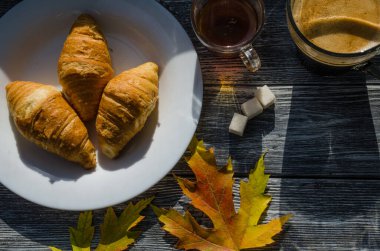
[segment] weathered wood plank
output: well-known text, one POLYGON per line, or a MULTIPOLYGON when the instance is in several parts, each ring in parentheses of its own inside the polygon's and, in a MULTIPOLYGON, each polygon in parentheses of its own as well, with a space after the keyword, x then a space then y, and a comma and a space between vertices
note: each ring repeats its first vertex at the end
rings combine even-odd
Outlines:
MULTIPOLYGON (((159 0, 178 20, 187 32, 193 43, 199 55, 205 87, 208 85, 217 84, 223 81, 240 84, 242 83, 249 84, 255 83, 259 85, 263 83, 270 83, 273 85, 329 85, 333 84, 346 85, 352 85, 363 84, 366 78, 373 79, 372 77, 353 71, 342 75, 321 77, 305 68, 290 37, 286 22, 285 7, 285 1, 265 1, 267 15, 264 29, 260 36, 255 42, 255 47, 262 60, 262 67, 260 71, 256 73, 249 73, 244 67, 240 59, 236 57, 232 58, 225 58, 218 56, 213 53, 208 51, 197 39, 192 29, 190 19, 190 1, 159 0)), ((380 57, 376 57, 374 61, 380 64, 380 57)))
MULTIPOLYGON (((215 146, 219 164, 223 165, 230 154, 233 158, 236 170, 239 175, 247 172, 265 149, 269 150, 267 157, 268 171, 277 177, 286 176, 354 177, 380 178, 379 137, 380 139, 380 87, 366 85, 350 86, 328 85, 319 87, 307 86, 271 86, 277 98, 276 105, 248 122, 244 136, 240 137, 229 134, 228 127, 234 112, 240 112, 239 105, 253 96, 252 91, 255 87, 242 85, 230 86, 216 86, 208 88, 204 96, 203 110, 197 132, 198 137, 203 139, 211 146, 215 146)), ((179 163, 174 170, 185 174, 188 170, 184 163, 179 163)))
MULTIPOLYGON (((261 57, 263 68, 258 72, 253 74, 248 72, 244 67, 239 58, 224 58, 216 55, 208 51, 197 39, 192 29, 190 19, 190 12, 191 0, 185 0, 176 1, 170 0, 157 0, 173 14, 184 28, 192 41, 199 55, 202 69, 205 86, 225 81, 250 84, 253 82, 259 85, 263 83, 270 83, 274 85, 301 85, 340 84, 355 85, 362 82, 365 78, 373 80, 373 78, 357 72, 351 72, 341 76, 322 77, 307 70, 302 64, 297 54, 296 48, 290 37, 287 27, 285 13, 285 1, 266 1, 267 16, 264 30, 255 43, 257 50, 261 57)), ((0 3, 0 17, 20 0, 7 0, 0 3)), ((374 61, 380 63, 380 57, 376 57, 374 61)))
MULTIPOLYGON (((209 146, 215 146, 218 163, 222 165, 229 154, 233 157, 237 176, 244 177, 264 150, 270 149, 266 159, 268 172, 274 177, 286 177, 270 179, 269 191, 274 197, 266 218, 290 212, 295 214, 284 234, 279 236, 280 243, 264 250, 378 250, 380 246, 379 213, 380 169, 379 153, 380 125, 380 81, 358 72, 350 72, 343 75, 324 77, 309 71, 304 67, 289 36, 285 21, 284 1, 266 0, 267 18, 265 28, 255 45, 263 64, 262 70, 254 74, 247 72, 238 58, 221 58, 206 50, 196 38, 192 30, 189 16, 190 0, 158 0, 177 18, 189 35, 199 55, 204 81, 204 105, 197 133, 209 146), (269 84, 278 98, 276 105, 249 123, 244 137, 236 137, 228 133, 228 128, 233 112, 239 111, 239 105, 251 97, 253 87, 269 84)), ((0 185, 0 250, 47 250, 48 244, 70 250, 67 226, 75 225, 78 213, 53 210, 36 205, 20 198, 0 185)), ((131 250, 173 250, 176 239, 162 232, 151 211, 147 210, 145 223, 137 228, 145 231, 131 250)), ((156 194, 155 204, 164 207, 188 208, 186 199, 181 194, 172 177, 168 176, 140 197, 156 194)), ((177 175, 191 175, 185 163, 181 160, 173 170, 177 175)), ((0 17, 12 6, 19 1, 6 0, 0 2, 0 17)), ((95 225, 100 224, 104 210, 96 210, 95 215, 95 225)), ((210 223, 198 212, 202 224, 210 223)), ((126 203, 116 206, 119 212, 126 203)), ((373 60, 380 64, 380 56, 373 60)))
MULTIPOLYGON (((203 72, 204 80, 204 95, 203 110, 198 130, 198 135, 217 148, 218 162, 222 165, 229 154, 235 159, 238 174, 244 174, 266 148, 270 149, 269 170, 276 175, 306 175, 353 175, 378 177, 378 149, 375 129, 378 124, 378 93, 375 80, 358 73, 351 73, 333 77, 323 77, 309 72, 300 64, 292 66, 273 63, 268 69, 270 74, 263 69, 264 78, 260 77, 261 71, 256 75, 241 73, 246 70, 238 65, 234 65, 234 60, 224 59, 220 61, 221 69, 218 65, 219 58, 203 49, 192 33, 189 15, 190 1, 161 1, 178 19, 192 37, 201 57, 201 64, 206 67, 203 72), (245 136, 241 138, 229 134, 227 129, 234 112, 239 111, 239 105, 251 97, 253 87, 269 84, 274 90, 278 98, 276 108, 268 110, 258 118, 249 122, 245 136), (366 82, 368 78, 371 84, 367 92, 366 82), (297 68, 303 72, 292 71, 297 68), (281 74, 276 69, 283 69, 281 74), (368 92, 372 98, 369 102, 368 92), (284 75, 284 80, 278 77, 284 75), (363 158, 361 161, 354 161, 363 158)), ((286 23, 280 21, 284 18, 283 7, 278 1, 267 1, 268 14, 266 31, 277 36, 267 36, 263 31, 263 39, 273 40, 280 45, 265 49, 271 54, 275 47, 281 47, 289 57, 297 57, 282 43, 293 43, 285 38, 287 33, 286 23), (279 43, 283 40, 288 42, 279 43)), ((183 162, 175 168, 184 172, 188 170, 183 162)), ((264 56, 262 61, 273 62, 274 58, 264 56)), ((262 44, 271 44, 269 40, 262 44)), ((282 57, 275 52, 276 57, 282 57)))
MULTIPOLYGON (((294 213, 294 217, 287 226, 285 232, 277 237, 280 242, 267 250, 306 250, 356 250, 360 249, 375 250, 379 247, 380 233, 379 225, 380 219, 380 183, 376 181, 320 179, 284 179, 270 178, 268 193, 274 197, 264 220, 288 213, 294 213)), ((49 245, 54 245, 69 251, 69 236, 67 228, 76 224, 78 213, 53 210, 25 201, 1 186, 0 191, 1 202, 0 211, 0 250, 19 249, 27 248, 28 250, 41 249, 49 245)), ((136 229, 145 231, 131 250, 173 250, 176 239, 166 234, 162 230, 151 210, 147 209, 143 212, 147 216, 142 225, 136 229)), ((151 189, 136 199, 156 195, 155 204, 161 207, 174 207, 181 211, 185 208, 195 211, 188 205, 188 200, 181 193, 179 188, 172 177, 167 177, 151 189)), ((95 210, 94 224, 98 227, 104 214, 104 210, 95 210)), ((208 220, 198 212, 194 212, 201 223, 209 225, 208 220)), ((234 194, 238 195, 238 179, 235 183, 234 194)), ((114 207, 119 213, 126 203, 114 207)), ((234 198, 237 205, 238 205, 238 198, 234 198)))

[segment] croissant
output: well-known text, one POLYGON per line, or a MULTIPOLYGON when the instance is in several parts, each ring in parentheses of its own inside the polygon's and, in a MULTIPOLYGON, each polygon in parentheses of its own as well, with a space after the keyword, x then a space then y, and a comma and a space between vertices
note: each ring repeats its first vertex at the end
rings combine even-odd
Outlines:
POLYGON ((98 136, 99 145, 103 153, 110 158, 115 158, 124 147, 143 127, 148 117, 154 109, 156 105, 158 97, 158 67, 155 63, 149 62, 137 67, 123 72, 114 78, 109 82, 104 90, 99 107, 98 114, 96 120, 96 129, 98 136))
POLYGON ((98 25, 92 17, 86 14, 82 14, 77 19, 73 25, 69 34, 63 46, 58 63, 58 70, 59 80, 63 88, 64 95, 77 112, 83 121, 87 121, 95 118, 102 93, 105 86, 112 77, 113 73, 111 58, 108 49, 106 40, 101 31, 98 25))
POLYGON ((78 163, 87 169, 94 168, 96 164, 95 148, 89 139, 88 133, 86 128, 78 116, 55 87, 38 83, 32 82, 15 81, 6 85, 6 96, 10 113, 19 132, 27 139, 48 151, 56 154, 68 160, 78 163))

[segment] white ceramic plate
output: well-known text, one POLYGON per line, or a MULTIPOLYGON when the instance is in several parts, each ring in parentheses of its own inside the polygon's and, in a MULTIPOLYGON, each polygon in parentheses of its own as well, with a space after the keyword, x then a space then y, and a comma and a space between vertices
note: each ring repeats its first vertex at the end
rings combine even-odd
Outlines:
MULTIPOLYGON (((67 210, 84 210, 101 208, 126 201, 150 188, 167 174, 180 159, 192 137, 197 125, 200 114, 202 101, 202 79, 197 55, 188 36, 173 16, 164 8, 153 0, 77 0, 73 1, 51 0, 25 0, 13 8, 0 19, 0 137, 2 146, 0 150, 0 180, 2 184, 17 194, 31 201, 48 207, 67 210), (78 15, 83 12, 90 13, 98 21, 108 41, 116 74, 147 61, 155 61, 160 67, 159 98, 158 106, 149 119, 145 127, 126 148, 118 159, 110 160, 97 151, 98 164, 95 171, 87 171, 76 165, 41 149, 24 139, 17 131, 9 115, 6 101, 5 86, 9 81, 20 80, 34 81, 50 84, 59 88, 57 73, 57 61, 63 44, 72 24, 78 15)), ((93 123, 89 123, 90 137, 96 145, 96 137, 93 123)))

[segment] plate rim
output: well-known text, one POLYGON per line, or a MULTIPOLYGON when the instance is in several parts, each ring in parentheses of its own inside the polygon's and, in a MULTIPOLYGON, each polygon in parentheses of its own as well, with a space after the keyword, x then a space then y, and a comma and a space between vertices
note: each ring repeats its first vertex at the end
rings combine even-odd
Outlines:
MULTIPOLYGON (((93 210, 104 208, 108 206, 119 204, 125 202, 134 198, 147 191, 159 182, 172 170, 182 157, 186 151, 186 147, 182 149, 182 154, 173 159, 174 163, 166 172, 161 172, 161 177, 157 177, 153 183, 147 184, 132 196, 121 198, 119 200, 115 200, 110 204, 99 205, 94 207, 77 207, 72 205, 68 206, 64 206, 46 203, 38 200, 37 197, 31 198, 22 193, 2 180, 0 180, 1 184, 12 192, 25 199, 36 204, 50 208, 62 210, 76 211, 93 210)), ((154 8, 159 8, 160 12, 164 13, 166 17, 178 27, 177 32, 181 32, 188 41, 195 56, 195 73, 193 86, 199 89, 198 97, 200 102, 199 105, 199 109, 195 112, 196 116, 191 117, 196 120, 192 129, 192 135, 196 132, 202 111, 203 103, 203 78, 200 64, 198 56, 193 44, 189 36, 184 28, 169 10, 156 1, 153 1, 148 3, 154 5, 154 8)), ((15 15, 14 12, 19 12, 32 1, 27 0, 18 3, 4 13, 0 18, 0 25, 5 19, 12 18, 12 15, 15 15)), ((187 146, 190 142, 192 137, 187 140, 187 146)), ((132 2, 134 1, 121 0, 127 2, 132 2)), ((193 92, 192 98, 194 98, 195 93, 193 92)))

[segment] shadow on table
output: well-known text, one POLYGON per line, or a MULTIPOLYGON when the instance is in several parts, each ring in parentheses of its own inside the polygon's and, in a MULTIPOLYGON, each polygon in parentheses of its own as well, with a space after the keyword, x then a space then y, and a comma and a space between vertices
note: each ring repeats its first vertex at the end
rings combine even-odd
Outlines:
MULTIPOLYGON (((0 229, 9 231, 9 235, 15 236, 8 244, 4 243, 0 243, 0 249, 3 247, 11 249, 11 247, 15 249, 27 246, 32 246, 41 249, 48 246, 54 246, 63 250, 71 250, 69 232, 69 227, 77 225, 79 212, 56 210, 40 206, 24 199, 13 193, 0 184, 0 192, 1 196, 0 209, 0 229), (18 239, 22 245, 18 245, 18 239)), ((157 219, 149 206, 141 214, 146 216, 142 222, 133 229, 134 230, 143 232, 134 245, 137 250, 145 249, 147 246, 152 245, 152 235, 160 242, 159 245, 164 245, 168 247, 174 247, 177 239, 168 235, 161 229, 157 219)), ((149 190, 133 199, 132 202, 135 203, 141 199, 155 196, 154 204, 159 207, 167 209, 173 207, 181 209, 180 199, 182 194, 173 177, 168 176, 162 180, 149 190)), ((93 224, 95 227, 95 234, 92 243, 93 249, 99 241, 99 226, 103 221, 103 217, 105 213, 106 209, 94 210, 93 217, 93 224)), ((119 215, 129 202, 125 202, 114 206, 115 212, 119 215)), ((5 239, 0 237, 0 241, 5 239)))
POLYGON ((215 86, 209 88, 208 95, 204 100, 203 109, 200 122, 198 128, 199 133, 198 138, 205 140, 206 145, 214 147, 217 165, 221 167, 226 165, 228 157, 231 157, 233 161, 235 176, 246 175, 255 164, 255 162, 260 156, 264 150, 262 145, 263 137, 273 131, 275 122, 275 111, 273 106, 254 119, 248 121, 244 132, 244 136, 239 136, 229 133, 229 126, 233 117, 234 113, 242 113, 240 109, 240 105, 249 99, 253 97, 254 85, 242 88, 236 87, 232 84, 225 84, 215 81, 215 86))
POLYGON ((0 210, 0 221, 2 230, 8 231, 7 237, 14 236, 12 241, 10 241, 9 245, 0 244, 4 248, 8 248, 8 250, 20 248, 31 244, 35 247, 44 248, 42 246, 55 246, 65 250, 71 250, 68 228, 70 226, 74 226, 77 219, 78 213, 74 212, 55 210, 40 206, 24 199, 13 193, 0 184, 1 195, 0 210), (18 239, 23 245, 18 247, 18 239), (15 230, 16 234, 12 233, 15 230), (39 244, 43 245, 39 247, 39 244))
POLYGON ((230 141, 229 149, 231 155, 235 160, 239 160, 236 164, 236 171, 243 174, 243 177, 247 177, 247 176, 250 171, 255 165, 255 161, 257 161, 263 152, 266 151, 265 146, 263 146, 263 137, 273 131, 275 127, 275 110, 273 105, 264 112, 254 119, 248 121, 245 132, 243 137, 238 136, 231 134, 229 136, 230 141))
POLYGON ((320 83, 318 86, 307 86, 309 79, 305 79, 305 85, 294 85, 293 90, 285 145, 282 174, 296 176, 304 176, 329 177, 333 176, 356 177, 380 177, 380 163, 377 139, 372 117, 364 75, 354 72, 332 78, 327 78, 314 75, 310 75, 310 81, 320 83))
POLYGON ((380 244, 375 238, 379 239, 380 233, 378 199, 380 195, 380 189, 376 188, 373 180, 367 183, 366 179, 380 178, 380 164, 378 144, 367 91, 365 75, 358 72, 349 72, 334 76, 324 77, 311 72, 303 83, 294 83, 286 137, 283 158, 282 175, 289 178, 281 179, 280 212, 293 212, 297 223, 292 228, 292 240, 298 240, 294 244, 297 249, 301 250, 311 245, 329 249, 339 239, 345 240, 339 244, 340 248, 362 248, 380 244))
MULTIPOLYGON (((380 181, 380 163, 379 150, 366 83, 366 76, 359 72, 349 72, 334 76, 322 76, 307 70, 301 63, 287 29, 284 2, 268 1, 266 5, 268 15, 265 28, 254 45, 263 61, 263 68, 254 76, 257 80, 280 85, 293 85, 283 156, 282 170, 277 170, 283 177, 273 196, 278 196, 280 216, 290 212, 295 214, 288 225, 288 229, 275 238, 280 241, 274 246, 262 250, 337 250, 380 250, 380 181)), ((247 152, 242 151, 239 157, 244 157, 247 152)), ((261 142, 258 135, 252 138, 261 142)), ((262 150, 259 145, 254 152, 262 150)), ((376 57, 378 63, 380 57, 376 57)), ((236 152, 241 149, 235 148, 236 152)))

